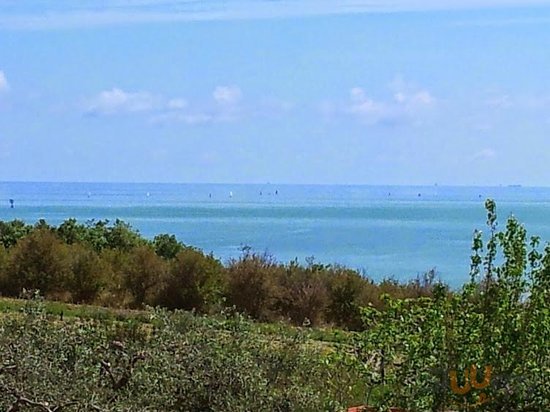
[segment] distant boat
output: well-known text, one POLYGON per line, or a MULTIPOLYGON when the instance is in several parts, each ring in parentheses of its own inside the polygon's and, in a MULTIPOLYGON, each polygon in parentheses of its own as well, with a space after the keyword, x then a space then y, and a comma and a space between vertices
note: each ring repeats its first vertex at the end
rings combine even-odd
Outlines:
POLYGON ((233 197, 233 193, 231 190, 229 193, 229 197, 232 198, 233 197))
POLYGON ((520 184, 512 184, 507 186, 510 188, 520 188, 523 186, 520 184))

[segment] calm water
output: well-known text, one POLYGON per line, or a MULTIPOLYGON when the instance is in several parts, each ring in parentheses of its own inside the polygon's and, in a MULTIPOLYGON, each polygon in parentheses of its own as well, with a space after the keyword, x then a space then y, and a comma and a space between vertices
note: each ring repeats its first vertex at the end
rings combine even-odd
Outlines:
POLYGON ((224 260, 239 255, 241 246, 248 245, 259 251, 269 251, 279 260, 286 261, 296 258, 303 262, 309 255, 324 263, 339 263, 360 269, 376 279, 391 275, 400 279, 407 279, 434 267, 445 281, 457 286, 468 278, 469 258, 472 232, 475 228, 484 229, 485 215, 483 201, 487 196, 497 200, 500 221, 513 212, 525 225, 530 232, 550 241, 550 188, 497 187, 487 188, 430 186, 426 187, 351 186, 265 185, 125 184, 70 183, 0 183, 0 220, 21 219, 31 223, 42 217, 54 225, 71 216, 84 221, 90 219, 121 219, 130 223, 148 238, 160 233, 172 233, 185 243, 210 251, 224 260), (15 199, 15 209, 9 209, 9 198, 15 199))

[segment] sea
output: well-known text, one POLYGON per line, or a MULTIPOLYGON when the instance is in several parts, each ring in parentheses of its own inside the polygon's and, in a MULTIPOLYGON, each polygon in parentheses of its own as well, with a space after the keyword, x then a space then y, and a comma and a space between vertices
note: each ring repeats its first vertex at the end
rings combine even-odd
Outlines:
POLYGON ((286 262, 296 259, 303 264, 311 257, 318 263, 344 265, 358 270, 377 281, 389 277, 405 282, 433 269, 439 278, 455 288, 468 280, 473 230, 481 230, 487 235, 484 200, 491 197, 496 201, 500 225, 504 227, 507 216, 514 215, 525 225, 529 234, 541 236, 542 240, 550 240, 550 188, 511 186, 484 187, 415 186, 282 185, 278 184, 195 184, 2 182, 0 186, 0 220, 20 219, 28 223, 43 219, 52 224, 58 224, 68 218, 75 218, 82 222, 101 219, 122 220, 129 223, 148 239, 162 233, 175 234, 180 241, 212 254, 224 262, 239 257, 244 246, 260 253, 270 253, 277 261, 286 262))

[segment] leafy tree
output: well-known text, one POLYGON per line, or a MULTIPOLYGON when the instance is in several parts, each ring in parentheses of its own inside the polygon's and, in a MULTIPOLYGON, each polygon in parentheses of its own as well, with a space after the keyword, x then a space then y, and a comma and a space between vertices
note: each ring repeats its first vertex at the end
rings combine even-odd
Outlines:
POLYGON ((130 224, 117 219, 112 227, 109 227, 106 232, 107 247, 123 251, 130 251, 131 249, 145 244, 145 240, 141 237, 137 231, 132 228, 130 224))
POLYGON ((66 220, 61 224, 58 227, 56 231, 60 239, 62 239, 66 244, 83 243, 87 241, 89 236, 88 235, 89 230, 83 225, 78 223, 76 219, 72 218, 66 220))
POLYGON ((0 241, 6 249, 11 247, 15 245, 17 241, 29 234, 32 230, 32 226, 26 224, 20 220, 15 220, 10 222, 6 222, 0 221, 0 241))
POLYGON ((162 257, 167 259, 171 259, 175 258, 177 254, 183 250, 184 246, 178 241, 174 235, 165 234, 161 234, 154 237, 153 242, 156 254, 162 257))

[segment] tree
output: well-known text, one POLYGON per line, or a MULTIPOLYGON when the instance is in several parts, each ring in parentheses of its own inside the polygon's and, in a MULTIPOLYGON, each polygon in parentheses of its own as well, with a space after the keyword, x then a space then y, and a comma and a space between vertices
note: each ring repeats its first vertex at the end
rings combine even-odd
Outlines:
POLYGON ((184 246, 179 242, 174 235, 165 234, 161 234, 154 237, 153 242, 156 254, 162 257, 167 259, 171 259, 175 258, 178 253, 183 250, 184 246))

